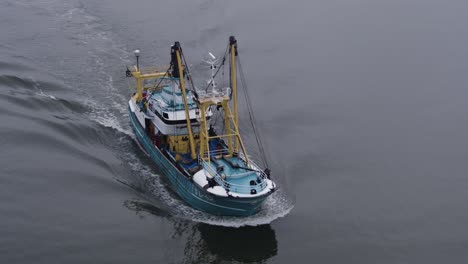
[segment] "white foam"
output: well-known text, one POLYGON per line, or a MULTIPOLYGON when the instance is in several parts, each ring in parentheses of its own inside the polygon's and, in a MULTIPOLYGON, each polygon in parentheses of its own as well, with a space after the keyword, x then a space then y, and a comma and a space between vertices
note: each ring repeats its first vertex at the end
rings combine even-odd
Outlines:
MULTIPOLYGON (((86 64, 89 79, 95 82, 89 91, 77 91, 84 94, 84 104, 90 109, 89 118, 103 126, 112 128, 135 139, 129 123, 129 119, 127 111, 127 98, 113 83, 112 77, 115 73, 108 70, 109 63, 121 62, 123 65, 129 62, 129 57, 124 45, 116 41, 111 32, 102 30, 98 18, 91 15, 82 7, 71 4, 63 3, 59 0, 28 1, 27 5, 31 7, 49 11, 52 6, 58 21, 71 34, 70 39, 80 44, 90 48, 87 57, 95 62, 91 65, 86 64)), ((248 225, 255 226, 269 223, 288 214, 294 206, 280 190, 267 198, 259 213, 253 216, 245 217, 218 217, 193 209, 174 195, 159 174, 155 173, 150 165, 139 159, 135 153, 140 150, 131 149, 131 144, 127 141, 128 137, 122 137, 124 140, 119 155, 132 172, 138 181, 142 181, 142 194, 150 200, 156 199, 163 204, 165 208, 171 215, 183 219, 215 225, 237 227, 248 225)), ((46 96, 55 100, 54 96, 39 92, 39 96, 46 96)), ((115 70, 115 67, 110 67, 111 71, 115 70)))
POLYGON ((268 198, 262 206, 260 211, 256 214, 252 216, 244 217, 237 217, 215 216, 204 213, 191 218, 185 217, 183 218, 189 219, 196 222, 200 222, 212 225, 231 227, 254 226, 268 224, 279 218, 286 216, 290 212, 294 206, 284 194, 279 191, 268 198))
MULTIPOLYGON (((124 125, 120 120, 111 110, 98 107, 95 104, 88 100, 88 106, 93 105, 91 108, 91 113, 89 114, 89 118, 94 121, 105 127, 112 128, 124 134, 133 138, 135 137, 133 132, 128 124, 124 125)), ((129 114, 126 114, 127 119, 129 114)), ((122 118, 126 118, 123 115, 122 118)))
POLYGON ((177 197, 169 191, 170 186, 167 186, 161 178, 162 176, 155 173, 148 164, 144 164, 135 154, 128 152, 124 157, 132 170, 145 184, 142 188, 142 195, 150 201, 156 199, 163 204, 168 213, 175 217, 196 222, 204 223, 212 225, 231 227, 254 226, 268 224, 277 219, 286 216, 292 210, 293 206, 292 202, 279 190, 267 198, 261 209, 256 215, 245 217, 214 216, 204 212, 199 211, 191 207, 177 197))
POLYGON ((41 90, 39 91, 41 92, 35 93, 36 95, 49 98, 53 100, 58 100, 55 96, 46 94, 41 90))

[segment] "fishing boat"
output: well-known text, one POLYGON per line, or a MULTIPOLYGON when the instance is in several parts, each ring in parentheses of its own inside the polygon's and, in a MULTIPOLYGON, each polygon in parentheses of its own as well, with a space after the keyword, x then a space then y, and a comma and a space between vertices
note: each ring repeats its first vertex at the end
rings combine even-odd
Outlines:
MULTIPOLYGON (((195 86, 180 43, 176 41, 170 49, 170 65, 165 67, 152 66, 140 69, 139 62, 140 50, 135 50, 136 64, 132 69, 127 68, 126 77, 133 77, 135 81, 136 91, 128 102, 130 121, 140 147, 156 164, 161 171, 163 177, 167 177, 173 190, 187 203, 194 208, 214 215, 237 216, 249 216, 257 213, 267 197, 276 190, 276 184, 271 180, 269 167, 263 168, 256 164, 248 154, 239 131, 237 76, 238 51, 236 38, 231 35, 222 61, 219 66, 212 59, 211 66, 212 74, 207 86, 200 89, 195 86), (215 78, 220 68, 225 66, 225 61, 229 61, 230 85, 226 87, 216 86, 215 78), (220 116, 222 127, 214 118, 219 121, 220 116)), ((251 122, 258 142, 261 145, 255 123, 251 122)), ((254 120, 250 100, 248 101, 250 120, 254 120)), ((262 145, 260 153, 266 164, 262 145)), ((217 58, 210 53, 211 58, 217 58)))

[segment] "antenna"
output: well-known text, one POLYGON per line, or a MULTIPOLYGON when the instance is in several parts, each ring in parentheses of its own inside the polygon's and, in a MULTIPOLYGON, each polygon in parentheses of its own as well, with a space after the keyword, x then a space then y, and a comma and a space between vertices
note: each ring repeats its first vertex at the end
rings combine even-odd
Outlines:
POLYGON ((134 54, 136 57, 137 65, 137 69, 139 72, 139 59, 140 51, 141 50, 138 49, 134 50, 134 54))
POLYGON ((209 53, 210 57, 214 60, 216 60, 216 58, 210 51, 209 53))
POLYGON ((216 88, 215 75, 217 66, 216 65, 218 61, 216 57, 210 52, 208 52, 208 56, 209 55, 211 59, 205 60, 203 61, 206 63, 210 65, 211 73, 211 78, 207 81, 208 85, 210 85, 214 88, 212 89, 216 88))

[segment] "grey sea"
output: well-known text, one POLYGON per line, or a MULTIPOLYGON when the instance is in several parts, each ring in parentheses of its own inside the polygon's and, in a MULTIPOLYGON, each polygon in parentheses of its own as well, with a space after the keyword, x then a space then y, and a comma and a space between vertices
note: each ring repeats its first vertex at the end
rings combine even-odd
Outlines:
MULTIPOLYGON (((467 263, 468 257, 468 2, 453 0, 345 0, 285 1, 269 0, 233 1, 221 0, 165 1, 143 0, 0 0, 0 263, 370 263, 467 263), (230 35, 236 35, 246 80, 274 179, 281 188, 265 202, 258 215, 246 218, 216 217, 192 209, 173 192, 163 174, 140 150, 130 126, 126 103, 134 91, 125 76, 126 66, 134 64, 133 49, 141 49, 141 65, 168 65, 171 44, 180 40, 195 81, 205 83, 208 72, 202 61, 207 52, 222 56, 230 35)), ((248 114, 244 108, 240 113, 241 124, 248 124, 248 114)), ((255 143, 254 135, 245 131, 247 146, 255 143)))

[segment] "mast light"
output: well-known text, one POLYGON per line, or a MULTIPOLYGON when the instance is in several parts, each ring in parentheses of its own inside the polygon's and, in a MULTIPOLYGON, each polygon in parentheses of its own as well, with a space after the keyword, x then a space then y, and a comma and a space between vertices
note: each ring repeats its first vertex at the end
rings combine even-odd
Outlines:
POLYGON ((138 49, 134 50, 134 55, 136 56, 137 64, 137 69, 139 72, 139 61, 140 51, 141 50, 138 49))

